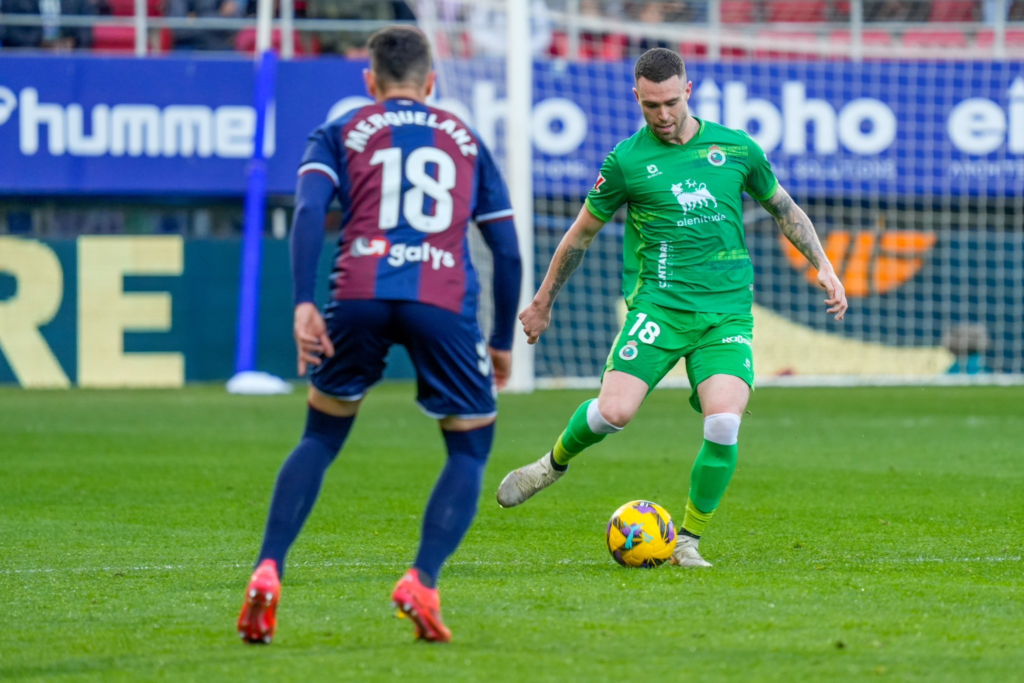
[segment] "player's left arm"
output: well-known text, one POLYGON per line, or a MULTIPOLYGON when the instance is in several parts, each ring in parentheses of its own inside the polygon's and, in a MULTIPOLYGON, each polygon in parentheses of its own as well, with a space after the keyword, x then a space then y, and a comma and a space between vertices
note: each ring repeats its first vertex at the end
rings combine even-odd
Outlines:
POLYGON ((496 386, 500 390, 506 387, 511 374, 511 351, 522 276, 522 263, 513 219, 509 218, 479 225, 483 237, 492 254, 493 270, 493 294, 494 314, 493 329, 488 345, 488 350, 494 370, 496 386))
POLYGON ((775 219, 784 235, 808 260, 817 270, 818 283, 827 291, 826 303, 829 307, 827 312, 835 315, 835 320, 843 320, 848 306, 845 290, 823 248, 809 217, 796 203, 784 188, 778 186, 775 192, 767 199, 759 200, 761 204, 775 219))
POLYGON ((493 299, 494 309, 493 328, 488 344, 488 351, 494 372, 495 384, 499 390, 506 386, 511 376, 512 357, 511 352, 522 277, 522 262, 507 187, 488 149, 482 143, 479 147, 479 158, 477 166, 477 181, 478 195, 473 217, 493 257, 493 299))

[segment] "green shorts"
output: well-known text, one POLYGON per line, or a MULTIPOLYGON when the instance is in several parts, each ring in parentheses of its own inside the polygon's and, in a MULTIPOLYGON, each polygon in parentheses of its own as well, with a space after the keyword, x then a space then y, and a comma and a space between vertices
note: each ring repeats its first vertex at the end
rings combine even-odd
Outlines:
POLYGON ((696 386, 713 375, 724 374, 742 378, 753 390, 754 376, 752 348, 753 334, 753 318, 751 314, 731 314, 688 312, 664 308, 648 302, 638 302, 627 314, 624 326, 617 337, 603 372, 614 369, 643 379, 652 391, 681 358, 685 358, 687 375, 692 389, 689 403, 696 411, 702 412, 696 386))

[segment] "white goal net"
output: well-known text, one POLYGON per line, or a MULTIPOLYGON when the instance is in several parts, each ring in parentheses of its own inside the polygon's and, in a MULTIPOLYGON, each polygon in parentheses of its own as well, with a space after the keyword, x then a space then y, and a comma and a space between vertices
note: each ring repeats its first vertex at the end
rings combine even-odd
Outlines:
MULTIPOLYGON (((746 197, 747 243, 755 269, 755 365, 759 382, 818 383, 1016 381, 1024 370, 1024 63, 1011 39, 1014 26, 1001 26, 996 51, 991 29, 980 23, 958 26, 958 35, 921 38, 921 31, 941 32, 943 25, 862 24, 852 30, 829 10, 818 25, 768 23, 784 3, 651 3, 532 0, 531 35, 510 47, 534 53, 532 118, 535 276, 541 280, 556 246, 579 209, 606 153, 643 123, 631 91, 633 61, 645 48, 660 46, 682 51, 694 88, 689 107, 696 116, 746 130, 766 149, 781 182, 811 217, 850 297, 851 309, 844 324, 827 317, 813 273, 763 209, 746 197), (723 12, 736 5, 752 5, 754 14, 733 24, 723 12), (861 46, 850 49, 851 33, 861 46)), ((418 17, 437 47, 441 97, 456 104, 502 159, 507 148, 523 141, 506 139, 505 55, 510 48, 504 25, 504 1, 421 0, 418 17)), ((595 385, 624 313, 620 286, 622 227, 620 215, 602 232, 559 297, 552 326, 537 348, 535 372, 538 386, 595 385)), ((686 383, 681 365, 667 382, 686 383)))

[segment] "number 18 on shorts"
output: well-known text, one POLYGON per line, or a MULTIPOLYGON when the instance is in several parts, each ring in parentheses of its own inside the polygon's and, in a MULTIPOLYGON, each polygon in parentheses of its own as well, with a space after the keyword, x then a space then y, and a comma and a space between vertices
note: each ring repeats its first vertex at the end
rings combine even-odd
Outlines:
MULTIPOLYGON (((689 312, 664 308, 648 302, 638 302, 627 314, 623 327, 615 341, 604 370, 614 369, 641 378, 652 390, 681 359, 685 358, 687 374, 692 388, 714 374, 726 374, 739 377, 753 388, 754 374, 752 349, 753 321, 751 314, 689 312)), ((690 402, 699 411, 695 390, 690 402)))

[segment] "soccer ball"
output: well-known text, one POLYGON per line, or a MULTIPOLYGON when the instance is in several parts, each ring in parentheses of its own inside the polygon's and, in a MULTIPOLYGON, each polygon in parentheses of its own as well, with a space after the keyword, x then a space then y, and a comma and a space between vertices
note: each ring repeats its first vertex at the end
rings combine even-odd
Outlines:
POLYGON ((653 568, 659 566, 671 557, 675 545, 676 535, 674 524, 668 512, 658 504, 649 501, 637 500, 625 504, 615 511, 608 524, 606 534, 607 547, 612 556, 621 566, 628 567, 653 568))

